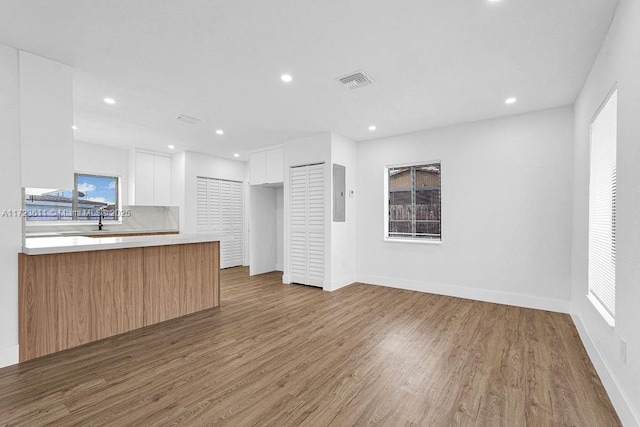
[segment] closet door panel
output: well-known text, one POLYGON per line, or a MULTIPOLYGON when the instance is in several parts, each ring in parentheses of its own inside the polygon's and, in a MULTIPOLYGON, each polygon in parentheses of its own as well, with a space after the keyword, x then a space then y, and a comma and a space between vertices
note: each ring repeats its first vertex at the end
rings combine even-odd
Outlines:
POLYGON ((198 232, 209 232, 209 219, 208 196, 208 180, 203 178, 197 177, 196 204, 196 222, 198 232))
POLYGON ((308 244, 307 267, 308 275, 307 284, 322 287, 324 280, 324 263, 325 241, 325 215, 324 164, 308 166, 308 220, 307 240, 308 244))
POLYGON ((239 182, 231 182, 231 232, 233 240, 232 241, 230 258, 233 265, 236 266, 243 264, 243 215, 243 184, 239 182))
POLYGON ((222 233, 221 220, 221 211, 222 207, 220 191, 220 181, 212 179, 207 179, 207 186, 208 184, 207 193, 208 215, 208 231, 215 233, 222 233))
POLYGON ((291 194, 290 203, 290 220, 291 224, 290 239, 290 277, 292 282, 322 287, 324 280, 325 206, 324 199, 324 164, 291 168, 290 173, 291 194))
POLYGON ((305 284, 307 280, 307 201, 308 171, 304 166, 299 168, 291 168, 290 173, 291 194, 290 203, 290 278, 292 282, 305 284))
POLYGON ((243 228, 244 215, 243 210, 243 184, 239 182, 197 177, 197 200, 196 204, 197 214, 197 232, 208 232, 218 234, 226 238, 220 245, 220 268, 226 268, 242 265, 243 259, 243 243, 244 239, 243 228))

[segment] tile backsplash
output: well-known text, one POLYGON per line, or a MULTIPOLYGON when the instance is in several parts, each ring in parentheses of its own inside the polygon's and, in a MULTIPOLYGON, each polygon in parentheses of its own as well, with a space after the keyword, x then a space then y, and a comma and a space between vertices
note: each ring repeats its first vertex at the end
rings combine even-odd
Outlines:
POLYGON ((175 231, 179 230, 179 207, 157 206, 126 206, 122 209, 131 211, 131 216, 121 218, 122 222, 123 230, 147 230, 170 231, 175 231))
MULTIPOLYGON (((179 231, 179 207, 175 206, 123 206, 122 210, 131 214, 122 217, 121 223, 114 223, 107 221, 104 224, 104 229, 115 233, 124 232, 152 232, 179 231)), ((25 223, 25 235, 47 233, 89 232, 94 231, 97 227, 97 221, 91 221, 87 223, 77 223, 69 224, 59 223, 55 225, 45 224, 33 224, 25 223)))

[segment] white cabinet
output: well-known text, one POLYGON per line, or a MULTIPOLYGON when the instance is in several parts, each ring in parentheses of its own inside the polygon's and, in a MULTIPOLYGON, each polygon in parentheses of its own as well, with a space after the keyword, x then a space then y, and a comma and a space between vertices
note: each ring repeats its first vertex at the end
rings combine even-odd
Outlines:
POLYGON ((259 152, 251 153, 250 158, 250 181, 251 185, 257 185, 266 183, 266 151, 261 151, 259 152))
POLYGON ((146 206, 154 205, 154 155, 140 152, 136 152, 135 157, 135 204, 146 206))
POLYGON ((283 147, 278 147, 261 151, 251 153, 250 160, 250 181, 251 185, 282 183, 284 182, 284 175, 283 166, 284 162, 283 155, 283 147))
POLYGON ((154 197, 153 204, 159 206, 169 206, 171 203, 171 158, 166 156, 156 156, 154 158, 154 186, 153 193, 154 197))
POLYGON ((283 148, 277 148, 266 151, 266 183, 280 183, 284 182, 284 173, 283 169, 284 165, 283 152, 283 148))
POLYGON ((73 84, 71 67, 27 52, 19 51, 20 97, 20 116, 22 167, 22 187, 61 189, 73 189, 74 184, 73 143, 72 124, 73 126, 73 84))
POLYGON ((144 152, 135 152, 134 179, 134 197, 133 201, 135 205, 148 206, 168 206, 171 202, 171 157, 144 152))

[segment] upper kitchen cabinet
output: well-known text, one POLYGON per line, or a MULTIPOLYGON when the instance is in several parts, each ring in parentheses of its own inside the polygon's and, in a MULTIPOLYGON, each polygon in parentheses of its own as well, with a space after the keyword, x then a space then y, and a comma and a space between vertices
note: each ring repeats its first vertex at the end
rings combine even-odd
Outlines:
POLYGON ((71 189, 74 185, 73 142, 73 80, 71 67, 21 50, 19 54, 20 96, 20 106, 22 187, 33 188, 71 189))
POLYGON ((171 203, 171 157, 166 156, 154 155, 154 180, 153 178, 154 186, 153 193, 154 197, 153 204, 159 206, 169 206, 171 203))
POLYGON ((284 182, 284 174, 283 151, 283 147, 277 147, 264 150, 252 152, 250 158, 250 181, 251 185, 271 184, 284 182))
POLYGON ((266 151, 266 183, 284 183, 283 160, 283 148, 281 147, 279 148, 271 149, 266 151))
POLYGON ((133 175, 133 195, 132 204, 147 206, 169 206, 171 203, 171 157, 165 155, 147 152, 135 151, 135 156, 133 164, 134 168, 133 175))
POLYGON ((254 152, 250 154, 250 184, 255 185, 264 184, 266 181, 266 155, 265 151, 260 151, 258 152, 254 152))

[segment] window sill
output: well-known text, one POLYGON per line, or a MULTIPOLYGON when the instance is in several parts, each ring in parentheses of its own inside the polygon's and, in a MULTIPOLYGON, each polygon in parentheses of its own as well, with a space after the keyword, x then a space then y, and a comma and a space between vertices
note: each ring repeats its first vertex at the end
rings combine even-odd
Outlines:
POLYGON ((417 239, 395 238, 384 238, 383 240, 384 242, 401 243, 427 244, 430 245, 440 245, 442 244, 442 240, 437 240, 417 239))
POLYGON ((594 307, 600 314, 608 325, 612 328, 615 328, 615 318, 607 311, 596 297, 590 293, 586 295, 588 300, 591 302, 594 307))

